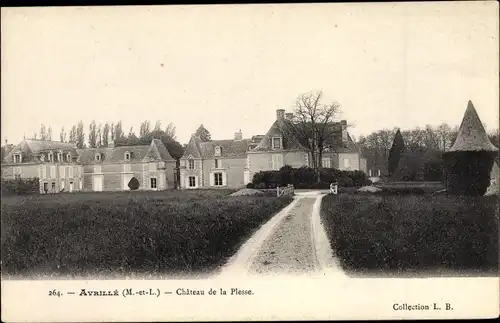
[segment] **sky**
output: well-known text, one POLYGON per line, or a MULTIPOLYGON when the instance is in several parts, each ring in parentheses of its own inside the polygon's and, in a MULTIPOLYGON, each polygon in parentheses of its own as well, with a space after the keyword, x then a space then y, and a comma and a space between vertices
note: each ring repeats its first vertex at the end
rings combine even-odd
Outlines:
POLYGON ((229 139, 241 128, 244 137, 265 133, 276 118, 276 109, 291 111, 298 95, 311 91, 323 90, 325 103, 337 101, 343 113, 337 119, 346 119, 352 126, 350 133, 357 137, 382 129, 423 127, 427 124, 437 125, 443 122, 459 126, 469 99, 473 102, 488 131, 498 128, 499 93, 498 2, 441 3, 411 3, 291 4, 117 7, 72 7, 2 8, 1 63, 1 142, 17 143, 39 131, 41 123, 52 127, 53 139, 58 140, 61 127, 68 128, 82 119, 86 132, 91 119, 99 123, 122 121, 125 133, 132 126, 137 134, 143 120, 175 124, 178 142, 185 143, 201 123, 210 131, 213 139, 229 139))

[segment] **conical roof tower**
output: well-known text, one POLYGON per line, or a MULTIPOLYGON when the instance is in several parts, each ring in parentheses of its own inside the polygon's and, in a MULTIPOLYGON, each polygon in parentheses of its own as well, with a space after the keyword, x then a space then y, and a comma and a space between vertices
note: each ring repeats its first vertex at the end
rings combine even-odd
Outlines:
POLYGON ((489 139, 477 113, 471 101, 469 100, 463 119, 458 132, 457 138, 455 142, 448 152, 465 151, 488 151, 495 152, 499 150, 493 145, 489 139))

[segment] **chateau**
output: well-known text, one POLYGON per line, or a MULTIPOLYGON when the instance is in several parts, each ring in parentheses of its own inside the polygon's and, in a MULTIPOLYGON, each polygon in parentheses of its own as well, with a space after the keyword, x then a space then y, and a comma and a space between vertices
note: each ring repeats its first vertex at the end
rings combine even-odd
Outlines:
MULTIPOLYGON (((2 163, 2 178, 8 179, 19 178, 40 178, 40 193, 49 193, 83 191, 114 191, 129 190, 129 182, 134 176, 139 182, 139 190, 163 190, 176 187, 176 162, 160 139, 153 139, 149 145, 115 147, 112 142, 108 147, 78 149, 75 144, 44 140, 26 139, 8 151, 2 163)), ((265 135, 257 135, 244 139, 241 130, 235 134, 233 139, 202 141, 199 137, 192 135, 180 160, 180 188, 185 189, 218 187, 241 188, 251 181, 254 174, 260 171, 271 170, 278 170, 285 165, 294 167, 311 166, 311 155, 296 139, 281 132, 283 123, 289 122, 293 115, 280 108, 276 113, 276 118, 265 135)), ((322 159, 322 167, 346 170, 360 170, 366 172, 366 159, 362 157, 359 147, 353 142, 346 129, 346 120, 331 125, 336 133, 338 148, 324 151, 322 159)))
MULTIPOLYGON (((213 140, 204 142, 196 136, 192 135, 180 162, 180 187, 188 189, 207 187, 227 187, 236 188, 244 186, 252 180, 254 174, 260 171, 271 170, 278 170, 285 165, 294 167, 311 166, 311 157, 309 151, 292 138, 280 130, 282 123, 291 122, 292 114, 286 112, 280 108, 276 113, 276 119, 265 135, 258 135, 244 140, 241 131, 235 133, 234 139, 224 140, 213 140)), ((338 139, 341 143, 339 149, 327 150, 323 153, 322 162, 323 167, 330 168, 337 168, 343 170, 360 170, 366 172, 366 159, 362 157, 360 148, 354 143, 347 131, 347 122, 343 120, 338 123, 332 124, 338 135, 338 139)))

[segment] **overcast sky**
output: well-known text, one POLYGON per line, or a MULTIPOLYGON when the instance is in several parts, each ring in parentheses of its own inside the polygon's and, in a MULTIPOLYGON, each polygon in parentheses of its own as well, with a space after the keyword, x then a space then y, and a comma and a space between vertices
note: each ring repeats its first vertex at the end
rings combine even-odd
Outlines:
POLYGON ((499 91, 498 32, 498 3, 464 3, 378 4, 264 5, 64 8, 2 8, 2 100, 1 137, 14 144, 38 131, 42 123, 53 128, 53 139, 59 140, 59 130, 83 120, 86 132, 92 118, 99 123, 122 121, 126 133, 132 125, 138 134, 140 122, 146 119, 175 124, 178 140, 184 144, 200 124, 204 124, 214 139, 229 139, 240 127, 245 137, 265 133, 274 120, 277 109, 291 110, 298 94, 313 90, 324 90, 325 100, 336 100, 342 105, 343 118, 356 126, 349 131, 357 137, 382 128, 399 127, 403 129, 440 123, 459 124, 469 100, 473 101, 480 117, 490 131, 498 126, 499 91))

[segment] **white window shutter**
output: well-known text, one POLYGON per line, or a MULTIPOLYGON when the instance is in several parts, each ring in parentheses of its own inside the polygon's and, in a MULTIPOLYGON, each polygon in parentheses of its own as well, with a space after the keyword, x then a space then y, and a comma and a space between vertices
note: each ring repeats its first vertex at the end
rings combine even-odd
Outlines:
POLYGON ((224 172, 222 174, 222 185, 225 186, 227 185, 227 174, 228 173, 224 172))

